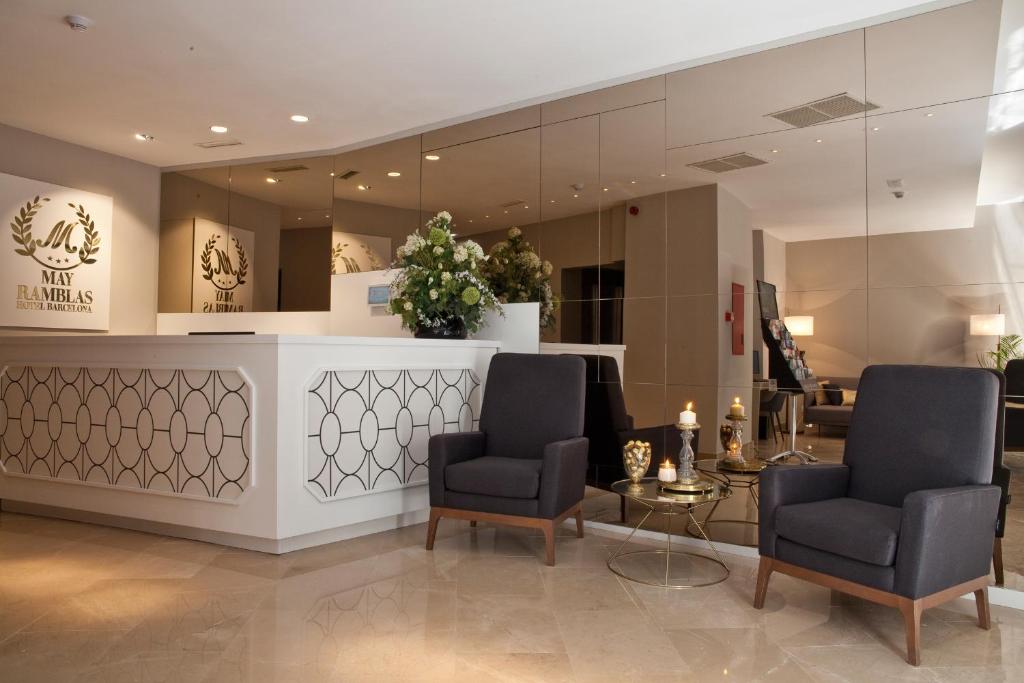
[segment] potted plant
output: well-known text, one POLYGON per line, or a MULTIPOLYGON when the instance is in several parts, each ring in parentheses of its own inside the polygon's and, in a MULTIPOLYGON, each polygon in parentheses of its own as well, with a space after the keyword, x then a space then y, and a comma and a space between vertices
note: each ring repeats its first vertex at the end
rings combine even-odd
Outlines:
POLYGON ((517 226, 508 230, 508 239, 493 245, 482 269, 498 301, 503 304, 534 302, 540 303, 540 326, 543 330, 555 326, 555 313, 560 302, 551 290, 550 279, 553 268, 550 262, 541 260, 517 226))
POLYGON ((480 271, 480 266, 487 258, 479 245, 471 240, 457 243, 452 229, 452 216, 447 212, 440 212, 426 223, 424 236, 419 230, 408 236, 406 243, 397 249, 397 258, 392 267, 402 269, 391 284, 392 298, 390 306, 393 313, 401 316, 403 326, 413 331, 416 338, 464 339, 481 327, 485 310, 500 308, 494 295, 480 271))

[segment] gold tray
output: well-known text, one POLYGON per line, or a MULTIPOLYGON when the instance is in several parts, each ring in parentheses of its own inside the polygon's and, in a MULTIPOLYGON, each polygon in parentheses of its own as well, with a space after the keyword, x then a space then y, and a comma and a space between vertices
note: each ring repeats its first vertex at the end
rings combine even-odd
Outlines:
POLYGON ((742 463, 735 463, 724 459, 717 462, 717 469, 723 471, 741 473, 757 473, 763 470, 768 465, 763 461, 751 461, 747 460, 742 463))
POLYGON ((686 494, 703 493, 714 489, 714 482, 700 477, 696 482, 686 483, 679 481, 669 483, 663 482, 659 482, 659 489, 674 493, 682 493, 686 494))

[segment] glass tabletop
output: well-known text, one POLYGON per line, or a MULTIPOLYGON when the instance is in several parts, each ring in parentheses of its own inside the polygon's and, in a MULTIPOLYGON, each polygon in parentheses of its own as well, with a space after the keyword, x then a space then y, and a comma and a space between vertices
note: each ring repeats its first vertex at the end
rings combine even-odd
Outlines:
POLYGON ((747 459, 747 469, 734 469, 723 465, 723 460, 719 459, 709 458, 707 459, 701 459, 694 462, 695 469, 710 473, 718 473, 726 475, 755 476, 759 475, 767 465, 764 461, 747 459))
POLYGON ((628 479, 615 482, 611 486, 612 492, 635 499, 651 503, 699 504, 717 501, 730 497, 732 493, 730 487, 717 482, 712 482, 712 486, 707 492, 689 494, 661 490, 658 479, 653 477, 642 478, 639 484, 641 490, 631 491, 632 482, 628 479))

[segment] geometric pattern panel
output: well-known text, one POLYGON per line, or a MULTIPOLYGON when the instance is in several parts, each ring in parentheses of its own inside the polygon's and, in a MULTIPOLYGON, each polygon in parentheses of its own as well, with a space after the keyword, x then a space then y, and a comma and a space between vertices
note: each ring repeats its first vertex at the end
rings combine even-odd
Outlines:
POLYGON ((404 369, 398 370, 327 370, 314 377, 307 395, 307 434, 305 452, 306 486, 319 501, 335 500, 372 491, 388 490, 423 483, 428 479, 428 438, 435 434, 475 430, 479 425, 480 382, 472 370, 404 369))
POLYGON ((6 474, 92 484, 186 496, 231 501, 239 497, 251 483, 251 388, 238 371, 10 366, 0 374, 0 466, 6 474))

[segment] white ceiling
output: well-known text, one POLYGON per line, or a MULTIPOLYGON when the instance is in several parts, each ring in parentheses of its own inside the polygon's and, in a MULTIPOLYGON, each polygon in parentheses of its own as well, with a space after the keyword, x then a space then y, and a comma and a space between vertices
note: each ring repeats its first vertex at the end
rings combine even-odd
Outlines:
POLYGON ((307 0, 297 3, 263 0, 133 0, 4 0, 0 5, 0 122, 164 167, 296 153, 303 150, 331 150, 541 100, 687 64, 847 26, 874 23, 880 15, 904 15, 929 7, 957 4, 952 0, 861 0, 855 3, 812 0, 729 0, 648 0, 643 5, 615 0, 564 0, 556 4, 489 0, 361 0, 307 0), (203 151, 193 143, 215 138, 208 126, 223 123, 244 146, 203 151), (68 13, 84 14, 96 22, 88 32, 75 34, 61 20, 68 13), (298 125, 288 121, 293 112, 309 115, 310 123, 298 125), (137 131, 155 135, 156 141, 142 144, 132 138, 137 131))

